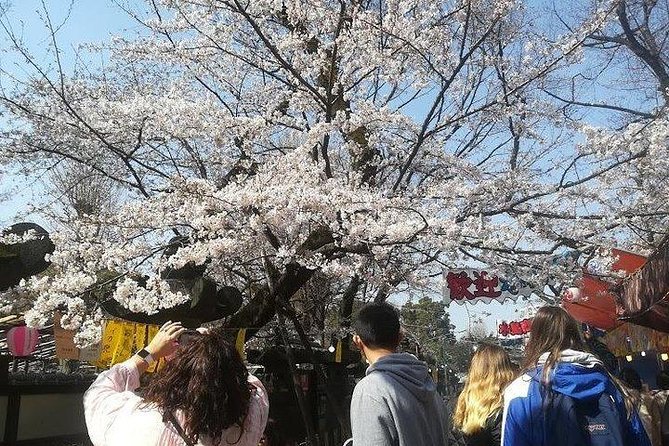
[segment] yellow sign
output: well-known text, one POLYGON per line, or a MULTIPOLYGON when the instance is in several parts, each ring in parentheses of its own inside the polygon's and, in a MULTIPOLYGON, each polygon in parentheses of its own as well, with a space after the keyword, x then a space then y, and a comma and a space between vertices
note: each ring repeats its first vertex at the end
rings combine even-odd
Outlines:
MULTIPOLYGON (((154 325, 141 324, 123 321, 109 320, 105 325, 102 338, 99 357, 95 364, 97 367, 106 368, 124 361, 128 359, 139 350, 145 347, 158 331, 159 327, 154 325)), ((149 372, 153 372, 165 365, 163 361, 159 361, 148 369, 149 372)))

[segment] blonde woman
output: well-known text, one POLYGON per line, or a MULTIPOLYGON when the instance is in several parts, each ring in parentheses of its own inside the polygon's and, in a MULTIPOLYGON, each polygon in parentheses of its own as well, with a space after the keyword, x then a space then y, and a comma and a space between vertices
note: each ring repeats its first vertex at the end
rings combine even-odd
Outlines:
POLYGON ((503 397, 504 388, 515 378, 514 368, 507 353, 500 347, 495 345, 483 344, 477 350, 473 357, 465 386, 458 399, 453 419, 455 429, 462 433, 467 446, 499 446, 501 442, 501 432, 503 397))

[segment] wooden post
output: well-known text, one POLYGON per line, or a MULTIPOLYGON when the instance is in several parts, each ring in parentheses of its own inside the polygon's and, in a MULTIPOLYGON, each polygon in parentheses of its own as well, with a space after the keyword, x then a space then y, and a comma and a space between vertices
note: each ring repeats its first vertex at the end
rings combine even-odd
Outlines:
POLYGON ((8 393, 7 406, 7 410, 4 435, 3 438, 3 444, 10 446, 16 444, 18 433, 18 429, 20 409, 20 393, 16 390, 12 390, 8 393))

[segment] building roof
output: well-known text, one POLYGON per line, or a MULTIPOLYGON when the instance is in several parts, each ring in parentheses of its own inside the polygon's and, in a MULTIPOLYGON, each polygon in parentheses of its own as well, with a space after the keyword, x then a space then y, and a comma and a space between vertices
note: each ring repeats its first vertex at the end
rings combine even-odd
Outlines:
POLYGON ((644 266, 625 280, 619 289, 616 301, 618 315, 621 320, 648 327, 663 332, 669 333, 669 237, 667 237, 650 257, 644 266))

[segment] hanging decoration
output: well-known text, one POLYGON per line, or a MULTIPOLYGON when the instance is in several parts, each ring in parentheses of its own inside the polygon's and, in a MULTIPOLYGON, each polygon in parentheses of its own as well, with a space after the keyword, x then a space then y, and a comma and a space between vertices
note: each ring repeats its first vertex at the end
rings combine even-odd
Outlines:
MULTIPOLYGON (((150 341, 159 331, 159 325, 137 323, 120 320, 107 320, 103 326, 101 343, 81 349, 77 348, 73 340, 74 332, 62 328, 59 323, 61 315, 57 315, 54 330, 56 341, 56 354, 59 359, 72 359, 84 361, 101 368, 108 368, 114 365, 125 361, 138 351, 147 346, 150 341)), ((242 359, 246 360, 245 352, 246 328, 238 330, 235 346, 242 359)), ((168 358, 158 360, 148 368, 148 372, 154 372, 163 368, 168 358)), ((341 341, 339 341, 335 355, 341 363, 341 341)))
POLYGON ((71 330, 67 330, 62 328, 60 323, 61 319, 61 315, 57 312, 54 317, 54 327, 55 353, 56 357, 61 360, 78 360, 80 356, 80 351, 74 341, 74 336, 75 332, 71 330))
POLYGON ((570 287, 565 290, 562 296, 563 302, 575 303, 584 302, 588 301, 589 297, 583 294, 580 288, 576 287, 570 287))
POLYGON ((80 355, 79 360, 90 363, 94 363, 98 361, 100 355, 101 349, 101 344, 100 343, 85 347, 80 349, 80 355))
POLYGON ((335 352, 335 363, 341 363, 342 361, 342 341, 340 338, 337 342, 335 352))
POLYGON ((485 270, 467 269, 461 269, 457 270, 443 270, 444 285, 443 290, 443 299, 445 304, 449 306, 452 301, 459 304, 479 302, 489 303, 493 301, 502 302, 506 300, 510 300, 515 301, 520 295, 529 296, 532 292, 532 288, 526 283, 521 281, 513 282, 492 274, 485 270))
POLYGON ((25 357, 30 355, 34 352, 39 340, 39 331, 34 328, 30 328, 26 326, 18 326, 10 329, 6 336, 7 346, 13 356, 18 357, 25 357))
POLYGON ((238 332, 236 340, 236 348, 243 362, 246 360, 245 350, 246 332, 246 328, 241 328, 238 332))
MULTIPOLYGON (((130 358, 134 353, 148 345, 149 341, 156 335, 159 329, 158 325, 153 325, 134 323, 125 321, 109 320, 105 325, 99 349, 99 354, 96 360, 91 360, 97 367, 106 368, 124 361, 130 358)), ((162 359, 149 366, 148 372, 154 372, 161 369, 166 362, 162 359)))

